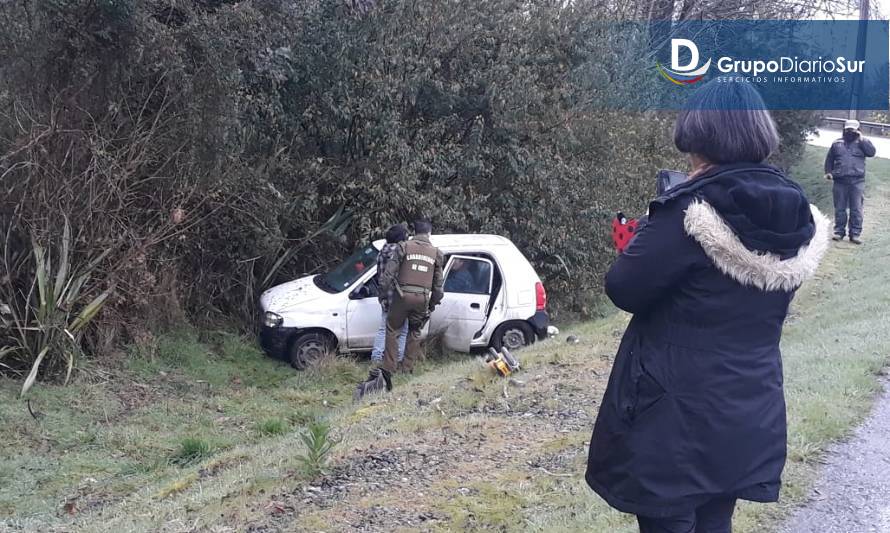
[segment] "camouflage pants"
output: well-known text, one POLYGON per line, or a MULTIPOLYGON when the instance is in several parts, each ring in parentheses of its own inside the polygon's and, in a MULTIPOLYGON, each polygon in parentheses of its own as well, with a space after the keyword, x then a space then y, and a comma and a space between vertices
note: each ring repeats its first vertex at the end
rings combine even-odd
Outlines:
POLYGON ((406 371, 411 371, 420 351, 421 332, 428 317, 428 310, 429 300, 427 295, 419 293, 411 293, 407 292, 394 298, 391 304, 387 319, 385 349, 382 367, 391 373, 396 371, 399 348, 399 336, 406 319, 408 323, 408 336, 404 355, 403 366, 406 371))

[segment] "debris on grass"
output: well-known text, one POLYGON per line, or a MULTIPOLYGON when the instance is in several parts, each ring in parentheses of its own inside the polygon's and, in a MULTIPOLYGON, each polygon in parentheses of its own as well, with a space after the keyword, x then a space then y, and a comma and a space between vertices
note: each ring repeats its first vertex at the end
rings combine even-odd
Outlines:
POLYGON ((189 488, 194 482, 198 480, 198 475, 193 473, 183 478, 178 479, 166 486, 162 488, 156 493, 155 498, 159 500, 165 499, 172 495, 179 493, 189 488))

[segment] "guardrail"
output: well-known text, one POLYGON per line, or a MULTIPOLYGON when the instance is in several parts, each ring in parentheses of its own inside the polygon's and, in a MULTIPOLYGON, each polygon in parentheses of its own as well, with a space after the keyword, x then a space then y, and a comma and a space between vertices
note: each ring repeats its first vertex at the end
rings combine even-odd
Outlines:
MULTIPOLYGON (((866 121, 860 121, 860 130, 867 135, 873 135, 886 136, 890 135, 890 124, 881 123, 866 121)), ((835 129, 839 130, 843 129, 843 124, 848 119, 836 117, 822 117, 820 125, 831 129, 835 129)))

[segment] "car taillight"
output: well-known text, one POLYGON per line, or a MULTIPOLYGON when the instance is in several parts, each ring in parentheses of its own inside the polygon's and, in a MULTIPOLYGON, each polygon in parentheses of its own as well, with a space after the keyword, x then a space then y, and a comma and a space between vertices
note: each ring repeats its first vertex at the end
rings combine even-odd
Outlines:
POLYGON ((536 310, 540 311, 544 311, 546 309, 547 301, 547 297, 545 289, 541 282, 537 282, 535 286, 536 298, 536 310))

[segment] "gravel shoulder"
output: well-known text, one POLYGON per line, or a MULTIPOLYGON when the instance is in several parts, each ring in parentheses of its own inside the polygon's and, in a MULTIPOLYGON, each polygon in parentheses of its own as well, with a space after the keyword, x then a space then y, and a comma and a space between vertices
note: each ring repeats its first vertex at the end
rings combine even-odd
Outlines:
POLYGON ((810 501, 793 513, 782 529, 782 533, 890 533, 890 384, 885 380, 884 391, 876 402, 872 412, 862 425, 854 431, 850 439, 834 446, 826 456, 826 463, 812 492, 810 501))

